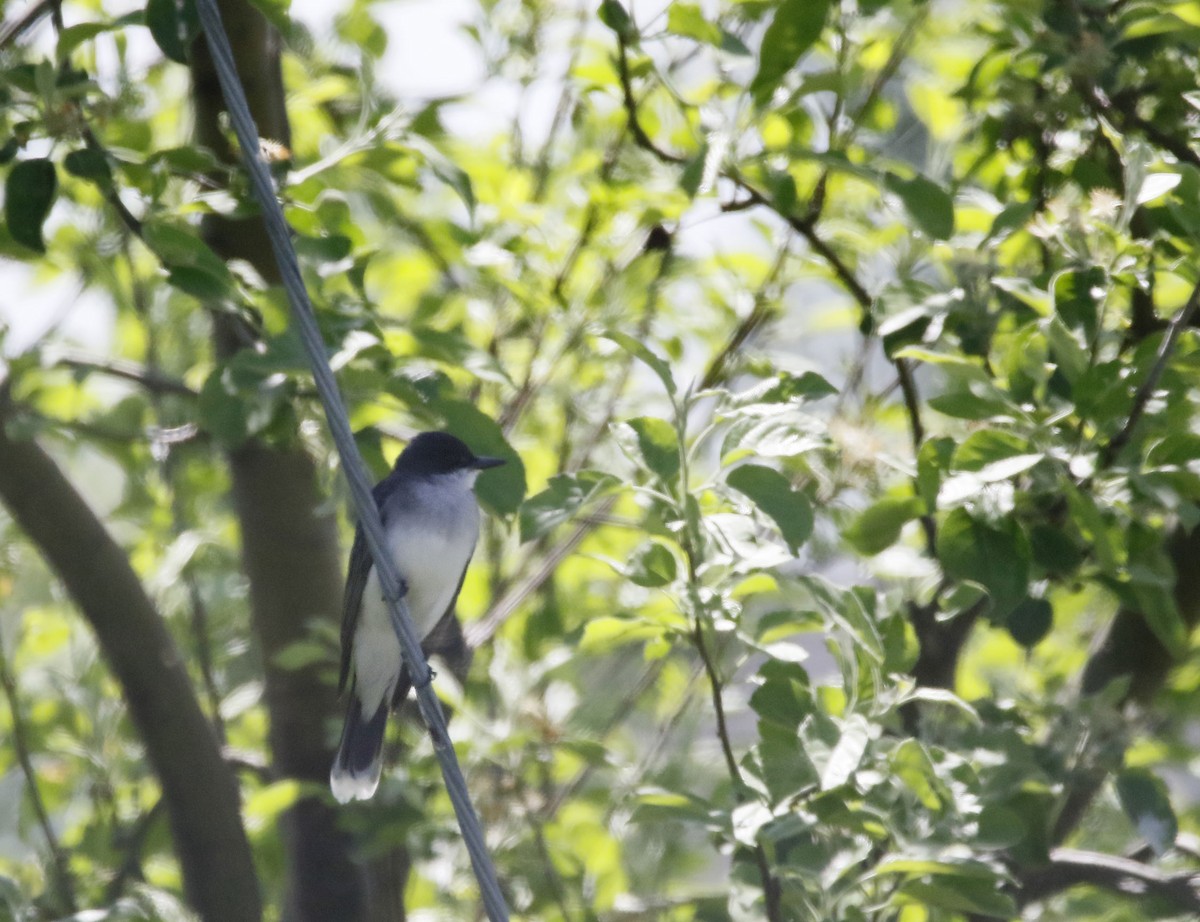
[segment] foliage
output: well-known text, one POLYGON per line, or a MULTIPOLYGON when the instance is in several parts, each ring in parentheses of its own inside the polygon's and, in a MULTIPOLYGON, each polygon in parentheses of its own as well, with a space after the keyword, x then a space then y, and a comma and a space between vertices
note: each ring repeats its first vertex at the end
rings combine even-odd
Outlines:
MULTIPOLYGON (((1195 235, 1200 231, 1200 156, 1195 151, 1200 6, 1193 2, 677 2, 657 16, 613 0, 576 9, 537 0, 481 1, 466 30, 494 85, 517 98, 510 126, 480 137, 478 100, 396 100, 382 79, 388 39, 380 6, 340 4, 329 44, 275 4, 256 3, 283 31, 291 133, 269 149, 332 359, 367 460, 379 475, 411 431, 444 426, 515 462, 479 481, 489 520, 459 605, 477 659, 464 687, 438 679, 456 712, 452 730, 516 916, 541 919, 1150 919, 1200 914, 1195 781, 1200 457, 1195 235), (548 124, 531 131, 526 114, 549 86, 557 93, 548 124)), ((236 757, 244 820, 272 918, 280 917, 288 852, 279 823, 298 799, 328 795, 271 775, 261 655, 249 635, 226 457, 254 444, 303 448, 321 459, 332 501, 343 500, 302 354, 278 289, 253 265, 221 257, 199 222, 251 214, 243 176, 191 140, 180 110, 195 23, 188 4, 155 1, 125 16, 94 0, 7 35, 0 53, 0 142, 6 171, 3 255, 79 284, 112 311, 91 341, 74 342, 54 325, 33 343, 8 344, 0 410, 9 435, 48 445, 119 541, 176 637, 217 736, 236 757), (253 347, 223 353, 212 341, 222 322, 238 323, 253 347), (162 53, 135 54, 150 34, 162 53)), ((89 631, 15 525, 4 519, 0 561, 5 803, 0 815, 0 918, 187 918, 181 880, 156 783, 89 631)), ((429 744, 401 725, 377 800, 342 816, 360 857, 402 848, 413 860, 406 905, 449 919, 474 913, 475 889, 429 744)), ((334 611, 277 659, 282 669, 322 668, 337 682, 334 611)))

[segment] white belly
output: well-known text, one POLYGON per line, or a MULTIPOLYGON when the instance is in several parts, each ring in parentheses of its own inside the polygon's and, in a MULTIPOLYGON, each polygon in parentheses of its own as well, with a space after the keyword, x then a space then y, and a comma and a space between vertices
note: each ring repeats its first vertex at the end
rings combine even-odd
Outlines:
MULTIPOLYGON (((392 557, 408 587, 405 599, 418 637, 422 639, 430 632, 453 602, 458 583, 473 551, 478 529, 476 514, 461 528, 449 533, 427 528, 390 529, 392 557)), ((358 694, 365 718, 369 719, 381 703, 391 698, 401 669, 401 650, 376 572, 372 566, 365 586, 354 642, 354 662, 358 694)), ((472 507, 474 513, 474 497, 468 493, 472 507)))

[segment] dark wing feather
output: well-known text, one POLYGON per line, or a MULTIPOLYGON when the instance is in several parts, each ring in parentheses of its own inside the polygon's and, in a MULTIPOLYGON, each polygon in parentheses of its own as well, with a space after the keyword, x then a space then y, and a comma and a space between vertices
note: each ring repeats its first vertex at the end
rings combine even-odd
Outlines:
MULTIPOLYGON (((344 595, 341 635, 341 660, 339 682, 339 694, 344 691, 350 676, 354 636, 361 607, 362 597, 373 563, 361 524, 356 527, 349 562, 344 595)), ((385 528, 387 524, 386 502, 399 486, 399 480, 392 473, 373 488, 372 494, 385 528)))
POLYGON ((357 526, 350 557, 344 595, 343 616, 341 631, 341 663, 339 681, 339 695, 344 691, 349 678, 353 647, 353 639, 361 606, 362 595, 373 564, 361 526, 357 526))

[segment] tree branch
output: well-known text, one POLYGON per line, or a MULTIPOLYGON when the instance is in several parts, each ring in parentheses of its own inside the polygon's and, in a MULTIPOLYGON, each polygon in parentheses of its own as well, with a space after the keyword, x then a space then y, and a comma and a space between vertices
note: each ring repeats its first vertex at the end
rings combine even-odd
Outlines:
POLYGON ((623 96, 623 103, 627 116, 629 132, 639 146, 655 155, 660 160, 675 164, 683 164, 687 159, 658 147, 646 133, 640 123, 638 112, 639 105, 633 94, 627 54, 627 44, 624 37, 619 32, 617 36, 618 42, 617 69, 623 96))
POLYGON ((133 382, 154 394, 168 394, 195 398, 199 395, 183 381, 154 369, 142 366, 137 363, 121 359, 104 359, 91 357, 74 350, 65 350, 60 352, 55 364, 61 367, 86 373, 96 373, 133 382))
POLYGON ((0 31, 0 51, 4 50, 13 42, 40 22, 42 18, 51 12, 58 4, 59 0, 42 0, 32 5, 25 15, 4 26, 0 31))
POLYGON ((52 460, 35 442, 9 439, 2 424, 6 408, 0 406, 0 497, 21 527, 53 567, 95 631, 98 643, 122 688, 132 718, 163 790, 187 898, 207 922, 258 922, 263 910, 253 860, 241 823, 238 792, 232 775, 223 763, 212 731, 197 703, 179 652, 123 552, 52 460))
POLYGON ((1128 418, 1122 428, 1104 448, 1101 452, 1100 465, 1106 467, 1113 462, 1121 449, 1128 443, 1158 384, 1181 334, 1190 324, 1200 305, 1200 282, 1197 282, 1185 304, 1173 317, 1161 342, 1154 364, 1136 392, 1128 418))
POLYGON ((1132 898, 1157 898, 1170 904, 1177 912, 1200 915, 1200 872, 1168 873, 1128 858, 1069 848, 1057 848, 1051 851, 1049 865, 1024 872, 1020 875, 1021 885, 1016 895, 1023 905, 1041 901, 1075 886, 1088 885, 1121 893, 1132 898))

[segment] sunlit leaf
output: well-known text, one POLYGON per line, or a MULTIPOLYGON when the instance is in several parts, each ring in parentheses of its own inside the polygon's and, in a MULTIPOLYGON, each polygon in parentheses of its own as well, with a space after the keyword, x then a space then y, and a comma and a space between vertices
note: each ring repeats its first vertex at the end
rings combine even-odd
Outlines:
POLYGON ((758 70, 750 85, 750 91, 758 105, 762 106, 768 101, 787 73, 795 67, 801 56, 819 39, 829 7, 828 0, 784 0, 778 7, 764 35, 760 49, 758 70))
POLYGON ((740 465, 725 477, 728 484, 751 499, 755 505, 770 517, 776 524, 793 554, 797 552, 812 532, 813 518, 812 510, 807 498, 803 493, 793 488, 787 478, 773 469, 751 464, 740 465))

